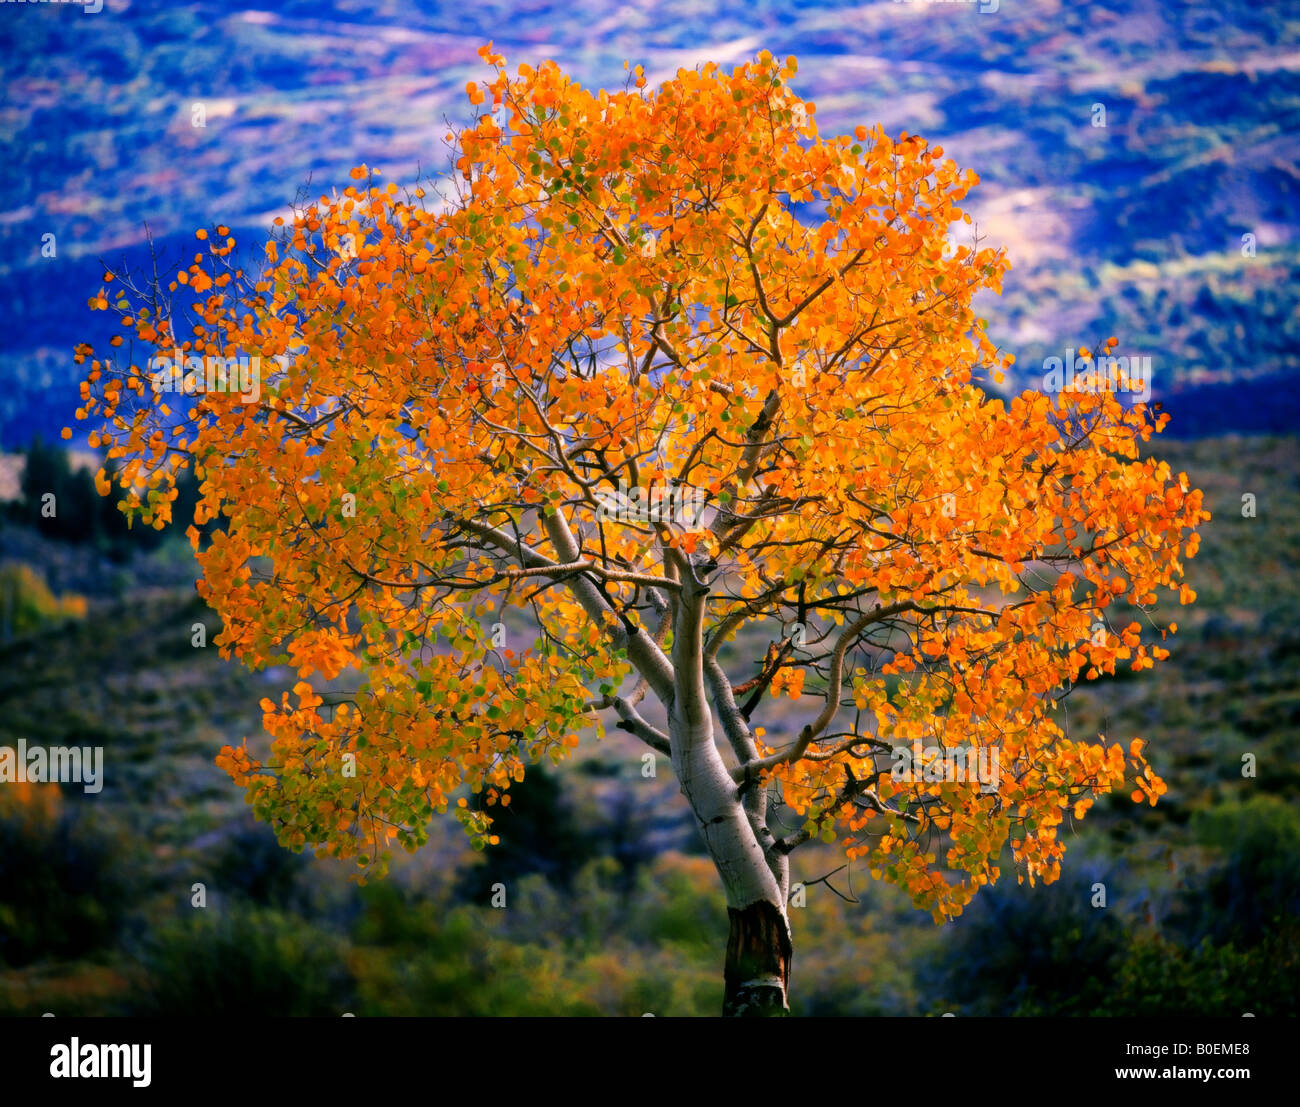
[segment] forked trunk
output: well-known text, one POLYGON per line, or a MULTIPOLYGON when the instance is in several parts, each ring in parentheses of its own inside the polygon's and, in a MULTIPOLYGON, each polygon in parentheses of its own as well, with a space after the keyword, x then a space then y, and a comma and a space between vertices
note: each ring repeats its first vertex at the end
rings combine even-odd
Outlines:
MULTIPOLYGON (((759 840, 760 823, 757 810, 753 819, 714 741, 713 717, 706 693, 702 650, 704 601, 707 587, 683 587, 677 597, 672 654, 676 679, 667 696, 670 750, 673 768, 725 890, 731 927, 724 970, 724 1016, 785 1015, 791 951, 790 931, 784 909, 786 897, 777 877, 781 867, 772 865, 759 840)), ((694 577, 688 562, 678 561, 681 577, 694 577)))
POLYGON ((788 989, 792 947, 787 923, 781 912, 770 903, 759 901, 742 910, 728 907, 730 927, 725 966, 724 1016, 751 1017, 778 1017, 788 1015, 788 989))

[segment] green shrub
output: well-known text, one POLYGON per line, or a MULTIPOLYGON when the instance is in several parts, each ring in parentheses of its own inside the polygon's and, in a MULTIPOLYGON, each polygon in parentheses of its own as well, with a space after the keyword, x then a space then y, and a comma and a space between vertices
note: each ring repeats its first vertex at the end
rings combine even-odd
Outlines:
POLYGON ((271 910, 237 906, 224 913, 204 909, 194 910, 191 916, 170 922, 145 939, 139 955, 139 983, 128 1003, 128 1014, 159 1017, 338 1016, 353 1009, 353 987, 345 956, 346 946, 340 939, 297 918, 271 910))
POLYGON ((1300 988, 1300 932, 1293 923, 1254 947, 1240 948, 1231 943, 1215 945, 1208 938, 1192 950, 1151 931, 1138 936, 1120 961, 1096 1015, 1130 1017, 1239 1017, 1244 1014, 1295 1016, 1300 988))
POLYGON ((1282 921, 1300 917, 1300 811, 1274 795, 1259 795, 1242 804, 1224 805, 1195 813, 1191 830, 1200 842, 1222 852, 1223 862, 1208 874, 1202 896, 1199 932, 1221 939, 1231 936, 1253 942, 1282 921))
POLYGON ((0 965, 19 966, 53 958, 78 958, 111 944, 121 931, 136 886, 131 851, 126 842, 80 811, 57 811, 51 814, 7 808, 0 818, 0 965))

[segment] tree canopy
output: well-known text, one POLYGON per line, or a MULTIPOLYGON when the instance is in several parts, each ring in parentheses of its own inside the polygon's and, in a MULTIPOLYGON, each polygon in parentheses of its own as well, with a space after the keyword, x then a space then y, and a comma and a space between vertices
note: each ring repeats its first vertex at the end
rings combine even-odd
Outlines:
POLYGON ((228 228, 201 230, 193 264, 153 288, 110 272, 91 305, 120 312, 131 364, 78 348, 89 369, 82 410, 146 522, 165 524, 179 471, 194 466, 203 496, 195 520, 218 525, 199 550, 201 595, 222 617, 221 649, 254 667, 289 661, 300 681, 263 708, 270 752, 226 747, 218 758, 285 843, 381 867, 393 845, 417 849, 433 814, 451 809, 478 845, 492 842, 491 814, 532 763, 565 760, 585 732, 616 724, 671 759, 735 908, 761 900, 784 912, 790 852, 813 838, 837 844, 942 922, 997 876, 1007 842, 1022 877, 1052 881, 1060 871, 1062 823, 1117 786, 1153 804, 1165 787, 1145 759, 1142 740, 1070 734, 1057 703, 1074 683, 1166 658, 1153 608, 1162 591, 1193 601, 1182 575, 1204 513, 1200 492, 1141 448, 1168 417, 1103 390, 1001 397, 988 388, 1012 362, 989 340, 972 298, 999 291, 1008 260, 969 234, 960 203, 978 179, 918 136, 858 127, 852 135, 820 136, 814 106, 794 93, 795 59, 683 70, 652 89, 638 67, 620 92, 584 90, 552 63, 511 73, 489 45, 484 79, 466 88, 478 119, 446 135, 454 169, 439 185, 402 190, 363 165, 348 188, 302 206, 273 233, 256 274, 237 267, 228 228), (261 358, 260 396, 214 389, 182 398, 152 387, 158 357, 261 358), (997 780, 953 779, 926 750, 996 753, 997 780), (806 709, 801 727, 782 737, 761 726, 767 704, 784 695, 806 709), (628 505, 631 490, 663 490, 672 507, 656 513, 628 505), (321 693, 309 681, 348 673, 348 690, 321 693), (923 751, 913 774, 895 773, 899 749, 923 751), (798 818, 780 834, 769 815, 778 800, 798 818))

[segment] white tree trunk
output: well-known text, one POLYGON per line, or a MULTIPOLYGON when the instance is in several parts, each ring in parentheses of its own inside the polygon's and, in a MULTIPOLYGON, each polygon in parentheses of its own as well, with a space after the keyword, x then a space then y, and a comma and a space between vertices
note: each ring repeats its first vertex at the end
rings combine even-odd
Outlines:
POLYGON ((690 582, 682 588, 674 629, 673 664, 676 680, 668 722, 673 767, 725 889, 730 925, 725 974, 724 1015, 785 1014, 791 947, 783 881, 779 880, 786 858, 770 862, 737 787, 714 741, 713 714, 706 696, 702 644, 703 587, 692 593, 690 582))

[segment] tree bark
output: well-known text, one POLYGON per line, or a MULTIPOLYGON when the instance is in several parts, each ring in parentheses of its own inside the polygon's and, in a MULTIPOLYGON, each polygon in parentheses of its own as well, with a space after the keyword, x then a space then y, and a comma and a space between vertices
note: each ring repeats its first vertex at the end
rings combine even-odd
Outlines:
POLYGON ((703 645, 703 611, 708 589, 695 579, 690 562, 683 558, 676 565, 684 583, 675 603, 672 663, 675 679, 668 705, 670 746, 673 767, 724 887, 731 924, 726 964, 724 1015, 785 1014, 791 943, 783 891, 738 788, 715 743, 713 713, 707 697, 703 645))
POLYGON ((759 901, 742 910, 728 907, 730 926, 724 974, 725 982, 723 1015, 733 1017, 761 1017, 784 1016, 788 1014, 788 987, 792 948, 789 930, 784 914, 767 901, 759 901))

